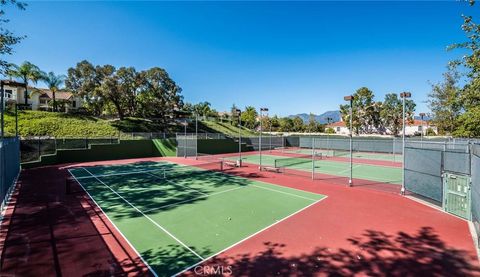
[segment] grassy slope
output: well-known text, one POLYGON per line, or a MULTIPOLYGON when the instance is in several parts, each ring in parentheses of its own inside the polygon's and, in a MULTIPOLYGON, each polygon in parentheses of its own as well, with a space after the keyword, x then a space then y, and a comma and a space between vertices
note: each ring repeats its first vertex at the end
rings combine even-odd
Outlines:
MULTIPOLYGON (((100 119, 92 116, 76 115, 60 113, 33 111, 25 111, 19 113, 19 129, 20 135, 24 137, 31 136, 77 137, 101 137, 118 136, 120 132, 128 133, 129 132, 162 132, 161 126, 149 120, 131 118, 121 121, 100 119)), ((199 132, 206 132, 223 133, 229 135, 238 135, 238 129, 228 123, 221 123, 207 121, 199 122, 199 132)), ((15 131, 15 117, 11 114, 7 113, 5 117, 5 130, 8 135, 13 135, 15 131)), ((247 129, 242 128, 240 132, 245 136, 254 134, 247 129)), ((184 127, 178 126, 178 128, 173 127, 171 132, 182 132, 184 127)), ((189 132, 194 132, 194 125, 189 127, 189 132)))

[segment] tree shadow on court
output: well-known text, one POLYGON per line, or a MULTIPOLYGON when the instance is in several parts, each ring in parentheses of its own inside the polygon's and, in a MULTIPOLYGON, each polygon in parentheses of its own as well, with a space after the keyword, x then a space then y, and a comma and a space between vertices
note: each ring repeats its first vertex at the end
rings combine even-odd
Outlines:
MULTIPOLYGON (((453 248, 442 241, 431 227, 423 227, 413 234, 399 232, 393 236, 379 231, 367 230, 360 237, 353 237, 348 240, 354 250, 341 248, 340 249, 318 248, 307 254, 296 256, 286 256, 288 245, 270 242, 265 242, 263 251, 256 253, 246 253, 233 256, 222 256, 213 258, 202 265, 203 269, 212 269, 230 266, 234 276, 314 276, 319 274, 331 276, 351 276, 355 275, 376 276, 476 276, 480 275, 477 258, 465 251, 453 248)), ((195 275, 195 272, 191 271, 187 275, 195 275)))
MULTIPOLYGON (((99 177, 103 184, 94 178, 89 178, 79 180, 98 204, 114 219, 141 217, 141 213, 131 207, 120 198, 117 193, 144 213, 149 214, 175 209, 184 205, 191 205, 206 200, 213 194, 219 194, 234 188, 247 186, 254 181, 217 172, 215 167, 211 168, 207 165, 200 165, 199 167, 183 166, 171 163, 140 162, 130 164, 114 166, 104 166, 86 167, 91 173, 99 177), (106 187, 104 183, 111 188, 106 187)), ((73 184, 75 192, 83 189, 77 184, 73 184)))
MULTIPOLYGON (((200 262, 202 260, 187 250, 183 246, 177 245, 169 245, 165 247, 152 250, 144 251, 140 253, 144 261, 146 261, 151 268, 160 276, 170 276, 177 274, 186 269, 200 262)), ((199 254, 204 257, 208 257, 211 253, 205 249, 203 250, 193 248, 193 250, 199 254)), ((138 263, 142 263, 139 257, 136 262, 138 263)))

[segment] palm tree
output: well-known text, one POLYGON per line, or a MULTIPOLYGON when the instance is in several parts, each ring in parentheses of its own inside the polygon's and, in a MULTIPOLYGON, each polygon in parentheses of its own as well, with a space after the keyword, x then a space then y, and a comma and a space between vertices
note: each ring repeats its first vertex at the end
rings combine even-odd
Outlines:
POLYGON ((6 72, 6 75, 12 77, 21 79, 25 85, 25 90, 24 95, 25 105, 28 105, 28 82, 30 81, 35 84, 41 79, 42 73, 40 69, 35 65, 25 60, 20 66, 13 64, 10 65, 6 72))
POLYGON ((63 75, 57 75, 53 72, 49 72, 48 74, 46 73, 42 73, 42 75, 41 79, 48 87, 52 93, 53 103, 53 111, 55 112, 57 111, 56 100, 56 93, 60 88, 64 82, 67 76, 63 75))

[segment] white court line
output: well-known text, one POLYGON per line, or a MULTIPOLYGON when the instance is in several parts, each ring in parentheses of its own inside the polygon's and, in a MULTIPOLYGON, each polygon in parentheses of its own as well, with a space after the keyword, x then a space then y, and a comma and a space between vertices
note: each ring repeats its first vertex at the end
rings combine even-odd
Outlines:
POLYGON ((226 251, 247 240, 268 229, 276 225, 301 212, 314 205, 327 198, 327 196, 324 196, 324 198, 318 200, 293 213, 281 219, 250 235, 241 240, 210 256, 192 265, 177 273, 171 276, 176 276, 181 274, 197 266, 226 251))
POLYGON ((107 214, 102 208, 95 200, 77 178, 73 173, 72 175, 71 169, 67 169, 70 174, 82 188, 84 191, 95 204, 101 211, 110 222, 117 230, 118 232, 127 243, 130 247, 141 260, 147 267, 152 273, 155 277, 158 277, 158 275, 152 268, 143 258, 133 245, 125 236, 110 218, 107 214))
POLYGON ((318 200, 314 199, 297 195, 291 193, 285 192, 278 190, 273 189, 259 186, 257 185, 251 184, 251 186, 267 190, 276 192, 281 193, 292 196, 296 197, 301 198, 312 201, 316 201, 318 200))
MULTIPOLYGON (((91 176, 88 176, 76 177, 77 180, 79 180, 91 178, 98 178, 115 176, 122 175, 132 175, 142 173, 157 172, 155 171, 164 170, 160 168, 156 169, 150 170, 144 170, 129 172, 123 172, 107 174, 99 175, 92 175, 94 174, 90 173, 91 176)), ((84 169, 86 168, 81 167, 84 169)))
POLYGON ((97 180, 112 191, 115 194, 123 200, 133 208, 141 214, 159 228, 179 243, 187 249, 192 253, 198 257, 198 258, 203 259, 203 257, 197 253, 177 238, 167 230, 152 219, 135 206, 113 189, 98 178, 96 177, 89 171, 85 168, 81 167, 90 174, 97 180))
MULTIPOLYGON (((351 168, 347 168, 347 169, 337 172, 339 174, 345 173, 351 170, 349 169, 351 168)), ((359 165, 354 165, 352 168, 352 170, 357 168, 361 166, 359 165)))

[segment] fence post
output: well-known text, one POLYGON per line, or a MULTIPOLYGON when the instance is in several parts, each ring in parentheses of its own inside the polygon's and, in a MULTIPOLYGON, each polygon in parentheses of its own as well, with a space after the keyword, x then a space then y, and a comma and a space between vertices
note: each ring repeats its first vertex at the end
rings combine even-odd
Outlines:
POLYGON ((40 160, 41 156, 41 141, 39 136, 38 138, 38 160, 40 160))
POLYGON ((312 177, 311 175, 312 180, 314 180, 315 172, 315 137, 313 137, 312 140, 312 177))

